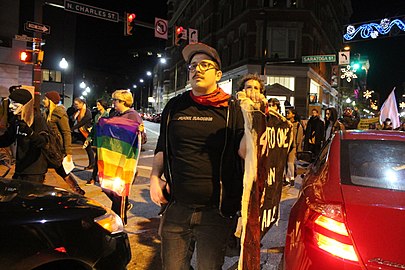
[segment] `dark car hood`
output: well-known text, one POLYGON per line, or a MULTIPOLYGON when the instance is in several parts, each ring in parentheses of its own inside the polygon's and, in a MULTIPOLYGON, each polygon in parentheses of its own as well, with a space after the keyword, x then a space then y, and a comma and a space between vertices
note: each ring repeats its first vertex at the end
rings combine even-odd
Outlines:
POLYGON ((106 212, 103 206, 97 202, 83 196, 74 194, 66 190, 59 188, 25 181, 4 179, 0 178, 0 220, 2 224, 7 223, 33 222, 41 222, 46 215, 46 221, 70 219, 73 217, 87 216, 96 217, 102 215, 106 212))

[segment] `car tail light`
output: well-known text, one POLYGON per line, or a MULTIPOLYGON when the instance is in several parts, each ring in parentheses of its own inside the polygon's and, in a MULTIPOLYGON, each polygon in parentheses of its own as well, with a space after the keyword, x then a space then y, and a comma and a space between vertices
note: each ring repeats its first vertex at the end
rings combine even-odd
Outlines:
POLYGON ((308 203, 310 209, 312 213, 309 217, 309 221, 312 223, 314 242, 319 248, 338 257, 352 261, 358 261, 357 255, 354 249, 353 243, 349 236, 349 234, 343 217, 342 206, 338 205, 326 204, 308 203))

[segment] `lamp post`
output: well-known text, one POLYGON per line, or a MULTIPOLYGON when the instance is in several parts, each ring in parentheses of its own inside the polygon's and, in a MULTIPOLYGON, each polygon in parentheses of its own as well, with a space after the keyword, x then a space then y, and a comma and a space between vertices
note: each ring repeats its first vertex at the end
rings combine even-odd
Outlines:
MULTIPOLYGON (((142 85, 140 89, 140 111, 144 112, 143 111, 142 109, 143 107, 143 92, 142 94, 144 86, 142 85)), ((138 81, 142 84, 144 83, 144 80, 142 78, 138 81)))
POLYGON ((63 88, 62 89, 62 103, 64 106, 65 94, 65 74, 66 76, 65 72, 68 67, 68 63, 66 59, 63 57, 59 63, 59 67, 63 70, 62 79, 63 88))
POLYGON ((152 75, 152 72, 151 71, 147 71, 146 74, 148 78, 147 87, 147 111, 149 108, 149 97, 153 96, 151 94, 152 75))

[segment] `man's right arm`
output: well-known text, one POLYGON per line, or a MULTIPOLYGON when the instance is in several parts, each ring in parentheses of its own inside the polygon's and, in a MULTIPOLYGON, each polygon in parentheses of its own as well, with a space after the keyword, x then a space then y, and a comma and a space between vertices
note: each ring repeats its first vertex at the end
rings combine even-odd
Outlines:
POLYGON ((168 202, 163 193, 163 189, 167 189, 170 194, 169 187, 166 181, 162 179, 163 172, 164 168, 163 164, 164 160, 163 152, 157 152, 154 157, 152 171, 150 177, 150 194, 152 201, 156 204, 160 206, 160 205, 168 203, 168 202))

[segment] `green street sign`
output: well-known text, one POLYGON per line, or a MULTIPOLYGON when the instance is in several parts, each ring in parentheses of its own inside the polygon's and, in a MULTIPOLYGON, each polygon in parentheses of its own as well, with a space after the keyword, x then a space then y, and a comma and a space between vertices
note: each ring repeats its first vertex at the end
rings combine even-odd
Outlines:
POLYGON ((313 56, 302 56, 302 63, 309 63, 326 62, 336 62, 336 55, 315 55, 313 56))

